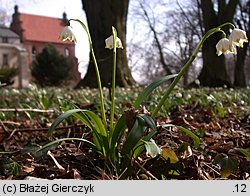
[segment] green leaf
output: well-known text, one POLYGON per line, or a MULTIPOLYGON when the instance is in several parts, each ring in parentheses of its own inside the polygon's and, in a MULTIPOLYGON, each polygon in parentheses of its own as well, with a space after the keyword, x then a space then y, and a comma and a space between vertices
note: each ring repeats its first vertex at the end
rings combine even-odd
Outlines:
POLYGON ((223 106, 222 102, 218 101, 216 103, 216 107, 219 113, 219 116, 222 118, 224 118, 226 113, 226 111, 224 107, 223 106))
POLYGON ((103 155, 106 156, 107 151, 109 151, 109 142, 108 140, 106 128, 104 126, 100 118, 94 113, 88 110, 84 110, 83 113, 87 115, 87 117, 89 117, 94 127, 92 130, 94 134, 93 133, 95 143, 97 146, 102 148, 103 155))
POLYGON ((141 120, 144 121, 146 126, 149 128, 150 128, 154 131, 158 131, 157 130, 154 120, 152 119, 153 118, 145 114, 140 114, 136 117, 143 119, 141 120))
POLYGON ((60 123, 65 119, 75 113, 80 112, 83 110, 81 109, 71 109, 73 110, 69 110, 64 113, 63 113, 57 117, 55 121, 54 121, 49 129, 48 134, 50 136, 52 135, 54 130, 55 130, 59 123, 60 123))
POLYGON ((138 141, 138 142, 134 148, 134 152, 133 156, 135 157, 139 156, 139 155, 144 149, 144 145, 142 144, 146 141, 148 141, 156 134, 157 130, 154 120, 152 119, 153 118, 144 114, 139 114, 138 116, 144 120, 146 125, 147 125, 147 127, 152 129, 148 134, 148 135, 142 137, 142 139, 138 141))
POLYGON ((1 174, 3 174, 7 176, 13 175, 15 177, 19 175, 21 171, 21 165, 19 164, 14 160, 10 158, 6 157, 1 157, 0 160, 0 168, 1 174))
POLYGON ((159 86, 168 80, 169 80, 177 76, 179 74, 173 74, 171 75, 165 76, 157 80, 156 80, 153 82, 143 90, 137 98, 134 103, 134 107, 136 108, 140 107, 140 106, 143 101, 144 100, 159 86))
POLYGON ((180 130, 184 132, 189 135, 189 136, 193 138, 194 142, 194 146, 196 149, 199 148, 200 144, 200 140, 199 137, 189 130, 181 126, 170 124, 165 124, 167 125, 163 125, 163 127, 167 127, 174 126, 180 130))
POLYGON ((156 133, 157 129, 154 121, 151 117, 144 114, 140 114, 136 116, 136 119, 134 125, 130 131, 127 137, 122 150, 122 154, 128 154, 133 148, 137 148, 136 149, 135 155, 136 153, 137 155, 141 152, 144 147, 142 146, 143 142, 143 141, 140 140, 142 139, 145 141, 149 141, 150 138, 156 133), (150 137, 144 137, 144 132, 149 128, 150 128, 153 130, 149 133, 150 137))
POLYGON ((143 137, 145 130, 146 132, 147 127, 145 126, 145 122, 141 121, 143 120, 139 118, 136 118, 135 122, 126 139, 123 146, 122 153, 124 155, 129 154, 130 152, 141 138, 143 137))
POLYGON ((113 135, 111 137, 111 149, 115 147, 117 147, 115 146, 119 143, 122 136, 126 128, 126 121, 124 115, 122 115, 119 119, 115 126, 113 133, 113 135))
POLYGON ((234 148, 235 150, 241 153, 246 156, 247 160, 250 161, 250 149, 234 148))
POLYGON ((70 141, 74 140, 78 141, 85 142, 87 146, 88 146, 94 150, 98 152, 99 152, 99 150, 94 143, 91 142, 85 139, 81 138, 60 138, 62 139, 58 139, 51 142, 43 146, 35 151, 35 153, 38 153, 45 150, 46 149, 50 148, 51 146, 55 146, 53 145, 60 143, 58 142, 66 141, 70 141))
POLYGON ((223 153, 216 155, 215 159, 214 160, 214 164, 219 165, 220 167, 221 176, 222 178, 226 178, 231 175, 231 173, 235 172, 236 171, 238 167, 238 163, 237 159, 234 158, 223 153))
POLYGON ((83 110, 82 112, 86 114, 91 120, 91 121, 98 132, 100 134, 103 136, 107 136, 107 132, 105 127, 102 121, 99 117, 99 116, 92 112, 88 110, 83 110))
POLYGON ((108 141, 106 128, 104 126, 100 118, 94 113, 88 110, 80 109, 71 109, 73 110, 69 110, 57 117, 58 118, 54 121, 49 129, 48 134, 50 135, 52 134, 54 129, 56 128, 58 124, 62 122, 63 120, 72 115, 79 119, 80 120, 90 128, 93 132, 93 139, 95 144, 98 149, 102 151, 105 156, 108 149, 109 149, 109 145, 108 141))
POLYGON ((120 143, 121 138, 126 129, 126 121, 124 115, 122 115, 119 119, 117 123, 115 125, 114 130, 112 135, 109 135, 110 147, 109 151, 110 157, 111 162, 116 163, 119 158, 118 153, 118 146, 120 143))
POLYGON ((65 119, 70 116, 73 115, 79 119, 91 129, 93 129, 95 128, 98 133, 104 136, 107 136, 107 133, 105 128, 100 118, 94 113, 88 110, 80 109, 71 109, 73 110, 69 110, 57 117, 58 118, 54 121, 49 129, 48 135, 52 135, 53 131, 58 125, 60 123, 65 119), (76 113, 81 112, 84 114, 82 116, 76 113))
POLYGON ((55 145, 51 145, 46 148, 43 148, 45 149, 39 151, 38 153, 38 151, 41 147, 38 145, 32 144, 28 144, 26 147, 25 145, 21 151, 22 154, 32 153, 31 154, 36 157, 40 157, 44 155, 46 155, 46 154, 49 150, 53 150, 57 147, 57 143, 53 144, 55 145))

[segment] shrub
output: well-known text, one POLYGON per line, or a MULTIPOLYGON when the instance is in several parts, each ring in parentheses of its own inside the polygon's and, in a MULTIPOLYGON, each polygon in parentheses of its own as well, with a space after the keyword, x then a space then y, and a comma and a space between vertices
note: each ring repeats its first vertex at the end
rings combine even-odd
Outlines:
POLYGON ((7 85, 13 84, 14 81, 12 80, 14 76, 16 76, 18 73, 18 68, 14 67, 4 67, 0 68, 0 83, 7 85))

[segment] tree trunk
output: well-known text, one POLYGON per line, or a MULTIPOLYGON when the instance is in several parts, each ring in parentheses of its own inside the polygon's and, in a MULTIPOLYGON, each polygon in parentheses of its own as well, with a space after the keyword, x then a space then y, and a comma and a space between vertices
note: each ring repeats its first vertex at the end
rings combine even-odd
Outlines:
MULTIPOLYGON (((201 85, 213 87, 218 86, 222 86, 224 85, 231 86, 230 80, 226 70, 225 58, 223 55, 219 57, 216 54, 216 49, 215 47, 221 36, 219 33, 213 35, 207 40, 205 42, 202 49, 203 67, 200 74, 198 78, 200 81, 201 85)), ((232 22, 233 17, 235 13, 238 2, 238 0, 230 0, 227 4, 225 0, 218 0, 218 12, 216 12, 214 8, 214 4, 212 0, 201 0, 200 2, 204 27, 206 32, 211 29, 217 26, 226 22, 232 22)), ((228 32, 228 29, 222 29, 226 32, 228 32)))
MULTIPOLYGON (((247 54, 249 44, 247 43, 245 43, 243 48, 238 48, 237 51, 237 58, 235 66, 234 75, 234 85, 238 87, 246 87, 247 84, 246 83, 245 71, 244 69, 245 61, 247 54)), ((246 32, 248 39, 250 35, 250 20, 248 20, 248 24, 245 27, 246 32)), ((248 8, 248 17, 250 17, 250 2, 249 0, 246 4, 248 8)), ((237 23, 240 29, 243 29, 241 24, 240 21, 237 21, 237 23)), ((242 7, 241 6, 241 11, 243 11, 242 7)))
MULTIPOLYGON (((244 68, 245 64, 245 60, 247 55, 248 47, 248 43, 245 43, 243 48, 237 48, 237 57, 234 72, 234 86, 241 87, 246 87, 246 83, 245 70, 244 68)), ((248 29, 247 34, 248 38, 250 34, 248 29)))
POLYGON ((238 87, 246 87, 246 81, 244 67, 246 54, 247 52, 247 46, 243 47, 245 48, 238 48, 237 51, 237 58, 235 66, 234 75, 234 85, 238 87))
POLYGON ((227 85, 227 86, 231 86, 227 72, 225 62, 225 58, 223 55, 219 57, 216 55, 216 51, 215 46, 219 39, 215 37, 211 37, 207 40, 206 40, 204 44, 202 49, 203 67, 200 74, 198 78, 202 86, 206 86, 213 87, 227 85))
MULTIPOLYGON (((125 87, 131 85, 135 83, 128 66, 128 63, 126 51, 126 26, 129 0, 88 0, 82 0, 83 8, 86 14, 88 25, 89 30, 93 43, 93 47, 98 64, 101 77, 102 85, 108 87, 109 87, 111 83, 113 60, 113 51, 105 48, 105 39, 112 35, 112 26, 114 26, 117 30, 118 37, 121 39, 123 45, 123 49, 117 49, 117 85, 125 87)), ((90 60, 87 72, 85 76, 79 83, 75 88, 87 86, 94 88, 97 87, 97 83, 95 71, 91 55, 90 53, 90 60)))

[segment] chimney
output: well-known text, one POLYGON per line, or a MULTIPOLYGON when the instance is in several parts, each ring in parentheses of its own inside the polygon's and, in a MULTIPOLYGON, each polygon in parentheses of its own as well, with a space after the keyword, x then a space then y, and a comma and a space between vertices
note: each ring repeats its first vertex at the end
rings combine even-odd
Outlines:
POLYGON ((10 25, 10 29, 16 33, 20 36, 21 41, 21 43, 23 39, 22 34, 23 36, 23 31, 21 26, 20 15, 18 8, 18 5, 15 5, 14 8, 14 12, 12 16, 12 21, 10 25))

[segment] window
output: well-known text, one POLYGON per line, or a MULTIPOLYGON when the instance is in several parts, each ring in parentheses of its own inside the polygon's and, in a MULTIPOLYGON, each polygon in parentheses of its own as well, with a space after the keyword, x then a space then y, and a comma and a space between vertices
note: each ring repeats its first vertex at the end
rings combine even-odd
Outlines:
POLYGON ((36 60, 36 56, 37 52, 35 47, 33 45, 32 50, 32 61, 35 61, 36 60))
POLYGON ((8 54, 3 54, 3 66, 8 66, 8 54))
POLYGON ((8 37, 2 37, 2 43, 8 43, 8 37))
POLYGON ((65 57, 69 57, 69 49, 67 48, 65 48, 64 53, 65 57))

